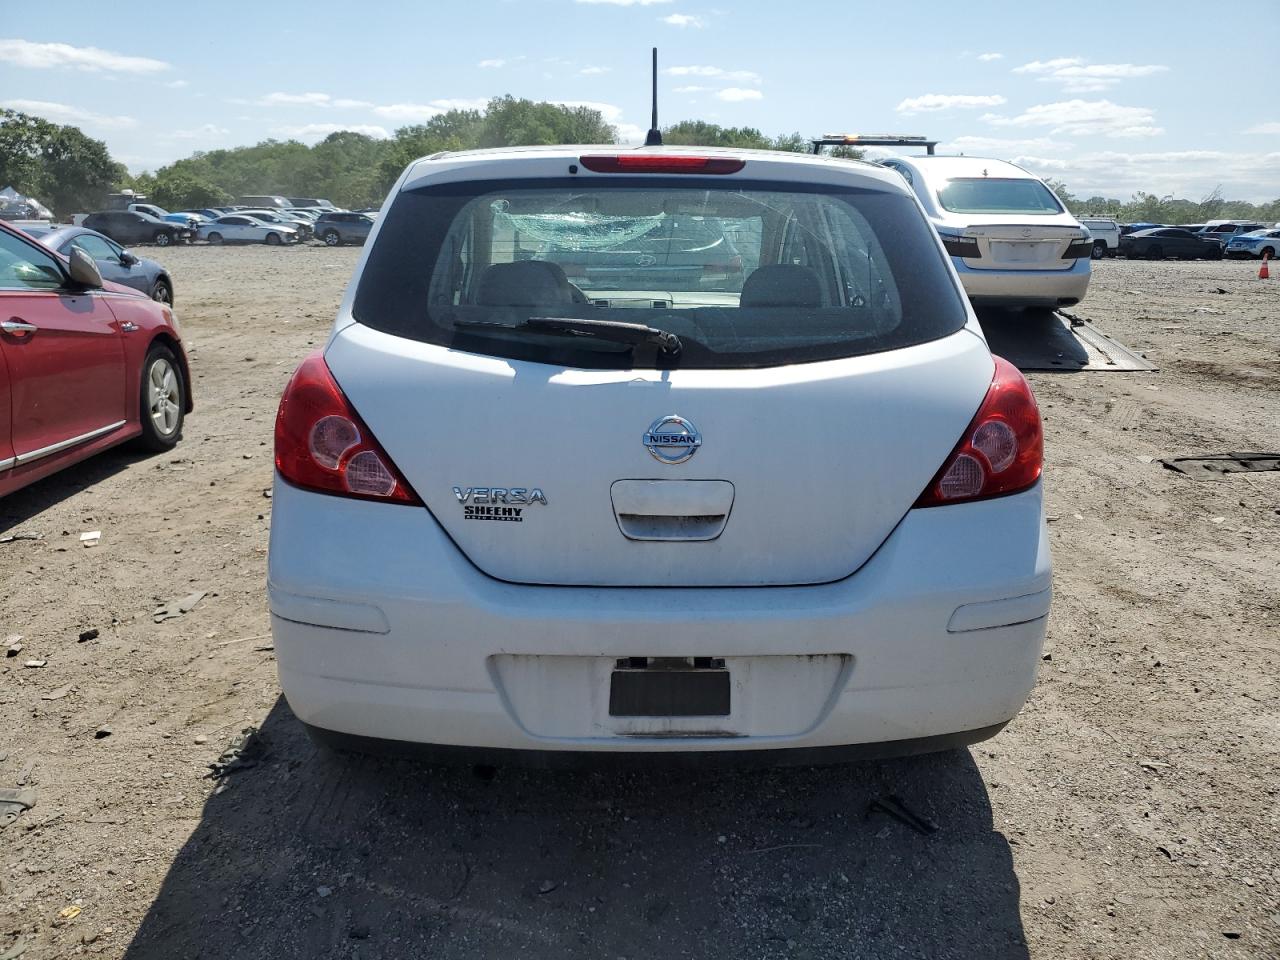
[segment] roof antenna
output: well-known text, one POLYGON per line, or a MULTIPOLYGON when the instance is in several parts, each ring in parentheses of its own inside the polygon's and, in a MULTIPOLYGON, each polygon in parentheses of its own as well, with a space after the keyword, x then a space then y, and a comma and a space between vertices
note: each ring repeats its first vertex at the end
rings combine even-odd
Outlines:
POLYGON ((658 52, 656 46, 652 50, 652 104, 651 127, 646 135, 645 146, 663 146, 662 135, 658 125, 658 52))

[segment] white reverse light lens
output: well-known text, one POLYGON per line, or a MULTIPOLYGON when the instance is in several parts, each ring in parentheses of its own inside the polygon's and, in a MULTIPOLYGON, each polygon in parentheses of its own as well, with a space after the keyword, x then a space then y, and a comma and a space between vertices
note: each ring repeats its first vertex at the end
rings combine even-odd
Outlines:
POLYGON ((971 445, 986 457, 994 473, 1000 473, 1009 467, 1013 462, 1017 452, 1017 440, 1013 430, 1002 420, 992 420, 982 424, 974 433, 971 445))
POLYGON ((939 482, 940 494, 946 499, 953 499, 977 495, 982 489, 985 479, 985 474, 982 466, 977 459, 967 454, 961 454, 955 460, 939 482))
POLYGON ((330 469, 336 469, 344 453, 360 442, 360 434, 354 423, 342 416, 331 415, 322 418, 314 424, 310 432, 309 447, 312 456, 319 464, 330 469))
POLYGON ((377 454, 370 450, 365 450, 352 457, 345 469, 345 481, 348 490, 353 493, 378 496, 390 496, 396 489, 397 481, 377 454))

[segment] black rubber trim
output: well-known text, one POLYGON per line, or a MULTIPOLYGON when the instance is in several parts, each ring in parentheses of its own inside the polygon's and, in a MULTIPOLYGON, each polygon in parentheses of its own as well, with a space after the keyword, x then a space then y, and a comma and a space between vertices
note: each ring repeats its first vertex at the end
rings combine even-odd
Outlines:
POLYGON ((599 769, 726 768, 824 765, 854 761, 885 759, 961 748, 996 736, 1009 721, 985 727, 930 737, 813 748, 674 751, 582 751, 481 748, 380 739, 329 730, 303 723, 308 735, 321 746, 338 751, 419 760, 434 765, 457 766, 505 766, 546 769, 599 769))

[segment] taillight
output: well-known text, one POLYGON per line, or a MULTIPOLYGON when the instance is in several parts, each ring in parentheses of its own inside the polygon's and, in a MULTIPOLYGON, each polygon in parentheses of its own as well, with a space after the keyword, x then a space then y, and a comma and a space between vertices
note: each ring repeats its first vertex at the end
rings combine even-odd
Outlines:
POLYGON ((745 161, 731 158, 684 155, 658 155, 637 152, 617 155, 597 155, 581 156, 578 161, 588 170, 599 173, 686 174, 708 174, 719 175, 736 173, 745 168, 745 161))
POLYGON ((341 496, 416 505, 422 503, 350 405, 319 351, 308 356, 293 375, 282 396, 275 425, 275 465, 281 476, 294 485, 314 491, 341 496))
POLYGON ((916 503, 915 507, 929 507, 989 498, 1015 493, 1033 486, 1041 477, 1043 458, 1043 430, 1037 404, 1027 381, 1013 364, 997 355, 994 376, 983 403, 957 446, 916 503))
POLYGON ((972 237, 944 234, 940 234, 940 238, 946 251, 950 256, 968 259, 977 259, 982 257, 977 238, 972 237))
POLYGON ((1092 257, 1093 243, 1092 239, 1079 239, 1071 241, 1062 256, 1062 259, 1079 259, 1092 257))

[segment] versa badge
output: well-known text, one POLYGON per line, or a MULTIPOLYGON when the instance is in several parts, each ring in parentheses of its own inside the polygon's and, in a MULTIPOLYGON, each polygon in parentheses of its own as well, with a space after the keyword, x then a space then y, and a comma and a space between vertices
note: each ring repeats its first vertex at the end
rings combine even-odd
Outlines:
POLYGON ((464 520, 487 520, 505 522, 523 522, 525 508, 535 504, 547 505, 547 498, 540 488, 454 487, 452 492, 464 509, 464 520))

